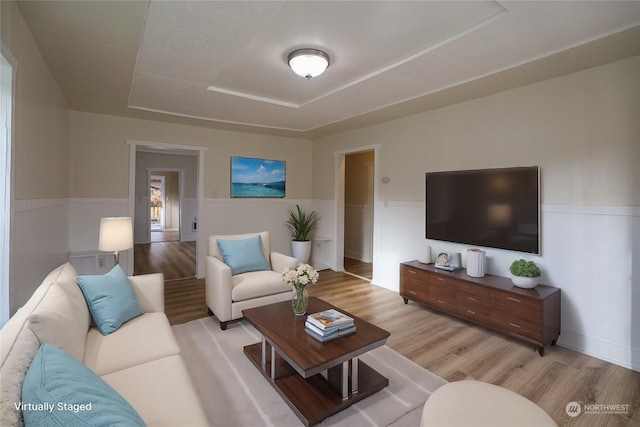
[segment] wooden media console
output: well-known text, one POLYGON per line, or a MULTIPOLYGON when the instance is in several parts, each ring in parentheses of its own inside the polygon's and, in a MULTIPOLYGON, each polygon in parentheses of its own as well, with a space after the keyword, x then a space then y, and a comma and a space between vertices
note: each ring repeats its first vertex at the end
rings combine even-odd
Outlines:
POLYGON ((509 279, 488 274, 481 278, 469 277, 463 268, 452 272, 435 268, 433 264, 423 264, 416 261, 408 261, 400 264, 400 294, 406 304, 410 300, 425 306, 491 329, 535 344, 540 355, 543 356, 545 345, 555 344, 560 332, 561 306, 561 292, 559 288, 540 284, 533 289, 524 289, 514 286, 509 279))

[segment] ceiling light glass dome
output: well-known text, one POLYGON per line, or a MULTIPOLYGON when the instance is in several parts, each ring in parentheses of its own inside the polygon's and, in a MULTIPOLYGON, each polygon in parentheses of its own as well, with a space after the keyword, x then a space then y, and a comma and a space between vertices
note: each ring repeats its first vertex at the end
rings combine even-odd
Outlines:
POLYGON ((320 50, 314 49, 299 49, 290 53, 288 57, 288 63, 293 72, 302 77, 309 79, 318 76, 324 72, 330 63, 328 54, 320 50))

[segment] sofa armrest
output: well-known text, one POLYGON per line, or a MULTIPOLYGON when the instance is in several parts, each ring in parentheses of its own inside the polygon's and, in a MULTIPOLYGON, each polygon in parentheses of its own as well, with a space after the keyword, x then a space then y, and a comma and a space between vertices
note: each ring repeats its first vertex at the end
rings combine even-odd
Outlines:
POLYGON ((296 266, 300 262, 294 257, 289 256, 276 252, 271 252, 270 256, 271 266, 272 270, 276 272, 281 273, 287 268, 296 266))
POLYGON ((165 312, 164 293, 164 278, 162 273, 154 273, 134 276, 130 276, 129 280, 131 284, 138 302, 143 311, 148 313, 153 312, 165 312))
POLYGON ((219 259, 212 256, 207 256, 205 260, 205 293, 207 306, 213 312, 220 322, 224 322, 232 320, 232 281, 231 268, 219 259))

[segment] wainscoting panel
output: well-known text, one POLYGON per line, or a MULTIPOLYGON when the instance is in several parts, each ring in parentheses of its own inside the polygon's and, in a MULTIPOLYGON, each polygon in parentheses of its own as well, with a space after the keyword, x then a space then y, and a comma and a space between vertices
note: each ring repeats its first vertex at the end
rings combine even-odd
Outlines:
POLYGON ((49 272, 68 260, 69 246, 69 232, 68 225, 69 211, 68 198, 48 199, 15 200, 11 239, 10 302, 10 313, 12 314, 27 301, 49 272))

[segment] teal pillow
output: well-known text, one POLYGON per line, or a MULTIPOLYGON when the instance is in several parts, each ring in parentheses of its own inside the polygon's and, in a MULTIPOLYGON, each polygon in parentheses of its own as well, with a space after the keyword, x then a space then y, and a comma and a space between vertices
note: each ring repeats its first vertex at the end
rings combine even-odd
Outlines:
POLYGON ((223 256, 223 260, 231 269, 233 275, 251 271, 269 270, 270 269, 263 253, 261 242, 261 236, 259 235, 247 239, 229 240, 216 239, 218 246, 223 256))
POLYGON ((43 344, 39 349, 28 370, 22 386, 22 409, 25 426, 145 426, 144 422, 134 408, 116 391, 81 362, 59 349, 48 344, 43 344))
POLYGON ((103 335, 107 335, 115 331, 125 322, 144 313, 138 303, 130 283, 126 275, 118 264, 111 271, 103 275, 89 276, 78 276, 77 281, 82 291, 93 319, 103 335))

